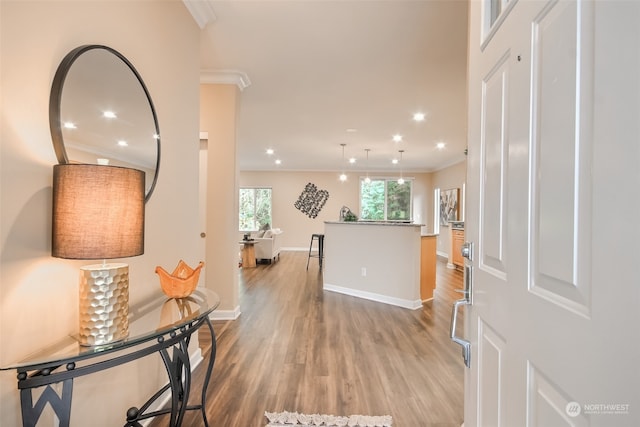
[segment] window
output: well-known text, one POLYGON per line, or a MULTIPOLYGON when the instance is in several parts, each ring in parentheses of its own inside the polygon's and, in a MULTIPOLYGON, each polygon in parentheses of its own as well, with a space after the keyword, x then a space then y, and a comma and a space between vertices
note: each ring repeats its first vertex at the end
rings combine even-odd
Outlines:
POLYGON ((483 37, 483 48, 487 45, 493 36, 504 21, 516 2, 515 0, 485 0, 483 7, 482 27, 483 37))
POLYGON ((266 224, 272 225, 272 188, 240 188, 239 193, 239 227, 240 231, 256 231, 266 224))
POLYGON ((369 220, 412 221, 412 181, 408 178, 403 184, 399 184, 396 179, 373 179, 368 183, 363 179, 360 180, 360 220, 369 220))

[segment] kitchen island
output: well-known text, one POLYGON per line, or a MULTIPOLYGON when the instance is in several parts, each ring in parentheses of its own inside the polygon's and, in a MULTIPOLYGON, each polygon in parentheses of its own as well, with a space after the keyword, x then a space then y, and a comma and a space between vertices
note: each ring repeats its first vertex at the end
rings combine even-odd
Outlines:
POLYGON ((422 308, 422 302, 432 297, 435 277, 432 284, 430 295, 425 296, 424 288, 421 296, 421 278, 422 238, 431 236, 421 236, 421 224, 391 222, 379 222, 358 221, 354 222, 325 222, 324 254, 325 262, 323 288, 327 290, 412 309, 422 308))

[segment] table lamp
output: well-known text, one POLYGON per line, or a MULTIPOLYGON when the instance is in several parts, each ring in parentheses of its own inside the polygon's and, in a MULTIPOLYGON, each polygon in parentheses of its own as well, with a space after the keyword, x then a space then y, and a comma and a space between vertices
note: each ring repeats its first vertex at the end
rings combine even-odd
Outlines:
POLYGON ((84 346, 102 345, 128 337, 129 285, 128 265, 124 263, 106 263, 107 259, 136 256, 144 253, 145 172, 136 169, 90 164, 60 164, 54 166, 53 189, 52 256, 66 259, 103 260, 101 264, 86 265, 80 268, 79 311, 79 343, 84 346))

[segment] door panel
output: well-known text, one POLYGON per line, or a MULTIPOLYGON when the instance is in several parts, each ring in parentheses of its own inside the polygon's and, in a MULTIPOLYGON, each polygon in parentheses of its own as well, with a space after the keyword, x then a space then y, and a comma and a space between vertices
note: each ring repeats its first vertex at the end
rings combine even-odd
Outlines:
POLYGON ((481 234, 479 244, 480 251, 482 255, 480 268, 493 274, 502 280, 506 279, 505 255, 506 239, 506 177, 508 148, 506 139, 508 106, 508 101, 509 51, 501 56, 483 81, 482 94, 482 143, 481 200, 481 234))
POLYGON ((505 377, 504 366, 504 351, 506 344, 502 338, 488 325, 479 318, 478 343, 478 358, 479 372, 478 403, 480 424, 487 426, 501 426, 504 418, 504 407, 500 405, 504 400, 502 393, 504 389, 503 381, 505 377))
POLYGON ((593 75, 589 70, 592 65, 593 51, 593 39, 585 29, 593 28, 593 3, 578 4, 574 2, 551 2, 535 19, 532 26, 532 143, 531 152, 534 175, 530 177, 532 198, 531 233, 532 274, 530 288, 532 292, 567 309, 586 316, 589 312, 590 282, 587 268, 591 265, 590 211, 589 207, 591 196, 589 171, 591 163, 592 144, 591 115, 593 75))
POLYGON ((574 403, 567 396, 567 394, 551 381, 546 378, 531 364, 528 365, 529 371, 528 375, 529 381, 528 396, 529 406, 528 421, 527 425, 533 427, 558 426, 577 427, 588 426, 588 421, 584 414, 580 413, 574 403))

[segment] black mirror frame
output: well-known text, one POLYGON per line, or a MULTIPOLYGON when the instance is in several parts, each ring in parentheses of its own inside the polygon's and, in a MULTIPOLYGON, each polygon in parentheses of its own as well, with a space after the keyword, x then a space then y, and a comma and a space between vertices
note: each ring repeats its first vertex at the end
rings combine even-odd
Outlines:
POLYGON ((132 72, 140 84, 145 94, 151 110, 155 129, 157 150, 155 173, 150 187, 145 195, 145 202, 148 201, 156 186, 159 170, 161 153, 160 134, 157 116, 155 108, 149 92, 141 76, 131 62, 119 52, 114 49, 107 46, 94 44, 80 46, 69 52, 63 59, 59 65, 54 76, 49 101, 49 124, 55 153, 59 164, 66 164, 70 163, 66 150, 62 134, 61 118, 60 114, 63 86, 68 73, 72 65, 82 54, 95 49, 102 49, 111 53, 123 61, 132 72))

